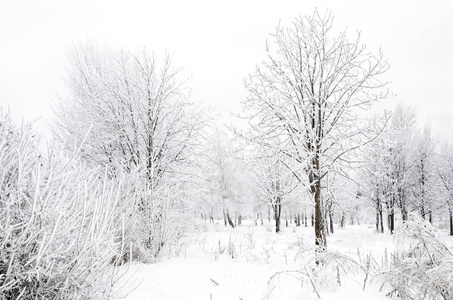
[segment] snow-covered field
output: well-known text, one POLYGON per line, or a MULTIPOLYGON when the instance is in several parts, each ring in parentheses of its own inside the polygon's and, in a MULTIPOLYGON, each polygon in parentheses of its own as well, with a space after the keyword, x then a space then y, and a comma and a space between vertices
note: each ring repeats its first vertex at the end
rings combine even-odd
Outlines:
MULTIPOLYGON (((129 300, 136 299, 185 299, 210 300, 233 299, 253 300, 270 299, 373 299, 387 299, 384 291, 380 291, 380 286, 371 276, 373 266, 378 267, 384 266, 394 250, 394 242, 391 235, 375 233, 373 225, 350 225, 343 229, 337 228, 335 234, 328 236, 328 247, 330 252, 350 258, 349 262, 343 257, 339 263, 318 269, 314 263, 312 245, 314 238, 313 228, 297 227, 292 224, 283 228, 280 234, 273 233, 273 226, 268 224, 255 226, 250 223, 234 228, 225 228, 222 224, 197 226, 196 230, 186 236, 180 243, 179 257, 165 258, 153 264, 132 263, 125 277, 131 280, 122 289, 136 288, 125 298, 129 300), (364 289, 365 273, 357 266, 366 267, 369 261, 370 273, 364 289)), ((449 245, 453 245, 453 240, 445 236, 449 245)))

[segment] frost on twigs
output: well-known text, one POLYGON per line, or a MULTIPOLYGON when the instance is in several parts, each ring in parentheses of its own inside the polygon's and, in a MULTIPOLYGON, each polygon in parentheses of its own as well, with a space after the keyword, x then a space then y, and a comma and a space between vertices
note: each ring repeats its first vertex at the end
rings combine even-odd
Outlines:
POLYGON ((341 253, 316 246, 312 246, 302 242, 298 255, 306 269, 310 271, 310 275, 321 288, 326 288, 334 286, 340 286, 342 277, 351 273, 355 274, 361 272, 362 268, 359 262, 341 253))
POLYGON ((343 254, 307 244, 304 240, 299 240, 299 250, 295 258, 299 263, 299 268, 296 270, 287 270, 275 273, 270 279, 268 285, 270 290, 269 299, 273 299, 272 295, 277 287, 281 288, 281 281, 294 280, 299 282, 300 289, 299 290, 304 299, 321 299, 320 292, 324 291, 333 290, 342 285, 343 280, 347 276, 353 276, 360 275, 366 278, 370 268, 366 268, 366 262, 363 264, 343 254))
POLYGON ((118 274, 112 266, 112 258, 122 249, 121 240, 116 241, 113 234, 122 228, 121 221, 113 217, 119 189, 105 178, 99 177, 70 157, 66 157, 58 147, 51 148, 47 159, 42 158, 37 151, 37 139, 28 126, 19 130, 14 127, 7 116, 1 115, 0 122, 0 299, 106 299, 112 295, 112 289, 118 274))
POLYGON ((389 268, 381 271, 377 278, 387 290, 389 295, 397 295, 404 299, 453 299, 453 255, 438 231, 428 222, 415 215, 410 215, 409 220, 402 225, 396 232, 396 238, 398 243, 398 247, 393 256, 389 268))

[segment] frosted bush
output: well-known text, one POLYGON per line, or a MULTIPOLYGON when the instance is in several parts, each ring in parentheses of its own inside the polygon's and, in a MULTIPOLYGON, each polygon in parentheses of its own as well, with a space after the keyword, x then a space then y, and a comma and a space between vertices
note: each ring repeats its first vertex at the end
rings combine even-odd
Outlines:
POLYGON ((450 249, 446 245, 439 232, 428 222, 415 215, 411 215, 410 220, 404 223, 396 232, 398 247, 394 254, 390 267, 381 271, 377 278, 388 290, 389 295, 397 295, 404 299, 453 299, 453 255, 450 249))
POLYGON ((359 274, 367 278, 367 273, 369 270, 363 265, 350 257, 335 251, 331 251, 314 245, 309 244, 305 241, 301 239, 299 241, 299 250, 296 257, 300 266, 297 272, 304 288, 314 294, 318 295, 318 291, 334 290, 341 285, 344 278, 353 274, 359 274))
POLYGON ((12 126, 8 116, 1 116, 0 123, 0 299, 105 299, 110 297, 116 276, 111 260, 124 248, 114 235, 121 227, 121 219, 114 218, 114 210, 118 196, 118 188, 105 178, 99 178, 96 172, 88 171, 74 160, 66 157, 56 147, 51 150, 48 159, 41 159, 36 149, 37 140, 28 127, 18 131, 12 126))

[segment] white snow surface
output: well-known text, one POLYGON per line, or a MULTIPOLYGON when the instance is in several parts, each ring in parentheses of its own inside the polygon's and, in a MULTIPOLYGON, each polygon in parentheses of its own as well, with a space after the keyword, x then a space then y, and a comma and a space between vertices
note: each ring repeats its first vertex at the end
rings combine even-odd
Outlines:
MULTIPOLYGON (((275 234, 273 224, 255 225, 249 222, 235 228, 226 228, 221 224, 209 224, 197 225, 195 229, 180 241, 178 257, 165 258, 151 264, 135 263, 121 267, 127 270, 120 288, 123 293, 129 293, 125 299, 130 300, 192 300, 221 300, 240 299, 245 300, 290 299, 318 299, 317 291, 321 299, 388 299, 378 284, 369 277, 364 290, 365 273, 358 271, 340 275, 340 286, 336 271, 328 269, 318 273, 318 278, 312 278, 316 288, 316 292, 309 278, 303 275, 304 270, 314 265, 307 265, 307 260, 313 260, 299 250, 314 243, 314 231, 312 227, 297 227, 293 224, 282 228, 282 232, 275 234)), ((373 225, 350 225, 345 228, 336 228, 335 233, 328 236, 328 251, 340 253, 358 262, 364 261, 369 254, 377 265, 383 264, 385 260, 394 250, 394 243, 392 235, 376 233, 373 225)), ((452 244, 451 238, 447 243, 452 244)))

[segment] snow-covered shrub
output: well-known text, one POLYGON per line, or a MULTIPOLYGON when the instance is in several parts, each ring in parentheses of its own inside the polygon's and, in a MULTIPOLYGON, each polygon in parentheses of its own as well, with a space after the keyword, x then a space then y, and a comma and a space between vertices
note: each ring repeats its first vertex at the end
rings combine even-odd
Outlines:
POLYGON ((410 220, 406 222, 396 230, 396 235, 398 245, 389 268, 381 271, 377 278, 389 291, 389 295, 397 294, 403 299, 453 299, 453 253, 446 245, 438 231, 428 222, 415 215, 411 215, 410 220))
POLYGON ((41 159, 36 149, 38 142, 28 126, 16 131, 7 116, 1 116, 0 121, 0 299, 105 299, 110 296, 115 278, 115 270, 112 266, 112 259, 122 248, 121 241, 115 240, 115 234, 121 226, 121 219, 114 218, 115 206, 118 199, 118 187, 105 178, 99 178, 96 172, 88 171, 75 160, 64 156, 56 147, 51 150, 47 159, 41 159))
POLYGON ((357 261, 350 257, 336 251, 332 251, 313 245, 309 244, 305 241, 301 239, 299 242, 299 250, 295 258, 299 261, 300 268, 297 272, 298 278, 302 281, 302 285, 307 293, 312 293, 316 294, 322 290, 331 290, 342 285, 343 277, 355 274, 359 274, 367 278, 367 274, 368 270, 357 261))

